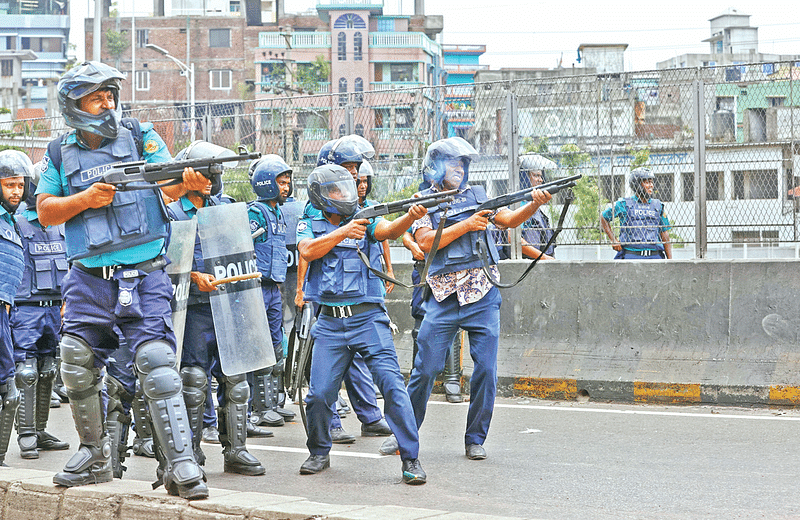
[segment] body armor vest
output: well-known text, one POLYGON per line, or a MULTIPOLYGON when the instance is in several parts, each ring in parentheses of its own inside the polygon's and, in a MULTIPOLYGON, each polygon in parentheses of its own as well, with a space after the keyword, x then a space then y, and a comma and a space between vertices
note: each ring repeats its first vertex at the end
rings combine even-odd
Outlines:
POLYGON ((621 226, 620 235, 620 241, 624 247, 635 247, 640 249, 665 250, 660 235, 662 203, 659 199, 650 199, 647 203, 643 203, 637 198, 624 198, 626 203, 627 217, 625 224, 621 226))
POLYGON ((287 225, 283 214, 278 215, 261 202, 255 201, 249 206, 258 210, 264 218, 269 228, 265 234, 266 241, 254 242, 254 246, 258 268, 262 275, 262 280, 270 280, 277 283, 282 283, 286 280, 287 264, 287 250, 286 245, 287 225))
MULTIPOLYGON (((118 191, 110 205, 100 208, 92 208, 85 210, 68 221, 65 227, 67 253, 69 261, 121 250, 168 237, 168 221, 159 188, 143 190, 118 191)), ((132 134, 127 128, 121 127, 117 138, 97 150, 86 150, 76 144, 61 144, 62 169, 67 179, 69 195, 83 191, 96 181, 102 181, 103 174, 112 167, 112 163, 135 161, 140 159, 132 134)))
MULTIPOLYGON (((487 247, 490 265, 498 264, 499 256, 493 237, 486 231, 471 231, 456 239, 438 252, 431 263, 428 274, 431 276, 482 267, 476 244, 477 240, 483 240, 487 247)), ((488 199, 483 188, 479 186, 471 186, 470 188, 457 194, 446 216, 445 228, 465 220, 473 215, 478 205, 488 199)), ((444 209, 441 205, 430 209, 428 213, 431 219, 433 229, 437 228, 441 219, 444 209)), ((434 192, 429 189, 420 193, 424 196, 434 192)))
POLYGON ((8 303, 13 305, 17 288, 22 281, 25 269, 23 250, 21 239, 14 225, 0 215, 0 301, 8 303))
POLYGON ((68 266, 64 236, 64 225, 42 228, 38 220, 30 221, 21 214, 17 220, 21 235, 24 249, 25 267, 25 273, 16 294, 16 301, 32 302, 61 299, 61 282, 68 270, 68 266))
MULTIPOLYGON (((546 245, 554 233, 551 228, 549 219, 540 207, 527 222, 523 223, 522 238, 530 244, 540 250, 546 245)), ((553 255, 556 244, 554 243, 544 253, 551 256, 553 255)))
MULTIPOLYGON (((338 244, 327 254, 321 258, 309 263, 308 276, 304 289, 304 293, 307 300, 324 304, 349 303, 384 303, 384 285, 380 278, 374 275, 360 259, 357 252, 357 246, 367 253, 371 266, 379 266, 382 252, 381 244, 372 240, 366 236, 360 240, 346 239, 338 244)), ((312 219, 312 230, 316 239, 335 230, 338 228, 323 217, 312 219)))

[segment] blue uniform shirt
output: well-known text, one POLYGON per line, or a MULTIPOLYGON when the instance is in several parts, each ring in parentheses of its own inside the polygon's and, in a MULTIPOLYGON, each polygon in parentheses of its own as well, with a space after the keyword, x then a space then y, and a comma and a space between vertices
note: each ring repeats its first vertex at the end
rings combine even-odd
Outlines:
MULTIPOLYGON (((268 238, 268 233, 271 233, 271 228, 267 225, 268 223, 259 210, 249 206, 248 211, 251 229, 251 232, 255 232, 257 229, 262 228, 266 231, 254 239, 254 242, 266 242, 268 238), (254 226, 253 222, 258 224, 254 226)), ((274 209, 268 202, 263 202, 263 206, 269 211, 276 215, 277 219, 280 220, 281 216, 280 205, 275 205, 274 209)))
MULTIPOLYGON (((307 203, 304 209, 303 214, 298 222, 296 238, 298 244, 304 239, 308 238, 312 239, 316 238, 312 230, 311 221, 316 218, 324 218, 322 211, 314 207, 311 203, 307 203)), ((375 241, 374 234, 377 223, 384 217, 376 217, 367 227, 366 232, 367 238, 375 241)), ((325 305, 334 306, 343 306, 356 304, 359 302, 342 302, 340 303, 330 303, 325 305)), ((344 225, 351 219, 347 218, 342 221, 340 225, 344 225)))
MULTIPOLYGON (((150 242, 113 252, 96 255, 81 259, 80 262, 87 267, 97 267, 111 265, 131 265, 154 258, 164 251, 164 239, 158 239, 150 242)), ((143 158, 146 162, 153 163, 171 161, 172 157, 161 137, 153 129, 152 123, 139 123, 142 131, 143 153, 143 158)), ((43 159, 48 167, 42 174, 37 186, 36 195, 45 193, 61 197, 67 196, 69 192, 66 176, 63 169, 63 161, 59 172, 49 160, 47 151, 43 159)), ((72 144, 77 143, 80 147, 88 149, 73 130, 66 138, 66 144, 72 144)))

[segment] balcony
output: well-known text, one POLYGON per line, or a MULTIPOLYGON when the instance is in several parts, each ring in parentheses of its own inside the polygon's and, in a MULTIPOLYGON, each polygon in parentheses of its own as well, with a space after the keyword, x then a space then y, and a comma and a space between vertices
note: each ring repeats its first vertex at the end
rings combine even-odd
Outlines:
MULTIPOLYGON (((292 49, 307 48, 331 49, 331 38, 329 32, 296 32, 289 35, 292 49)), ((259 48, 274 49, 287 49, 285 33, 274 32, 259 32, 259 48)))
POLYGON ((391 91, 396 90, 411 89, 421 87, 426 85, 422 82, 416 81, 408 81, 406 82, 370 82, 372 92, 373 91, 391 91))
POLYGON ((489 70, 489 65, 471 64, 444 64, 443 67, 447 72, 455 74, 460 73, 470 73, 474 74, 476 72, 480 70, 489 70))
POLYGON ((305 141, 314 140, 324 140, 326 141, 331 139, 331 130, 326 128, 303 128, 303 138, 305 141))
POLYGON ((414 32, 376 32, 369 34, 369 44, 370 48, 417 48, 421 49, 432 56, 441 56, 441 45, 427 37, 424 33, 414 32))
POLYGON ((382 8, 384 4, 382 0, 317 0, 317 8, 332 9, 365 8, 363 7, 372 8, 382 8))

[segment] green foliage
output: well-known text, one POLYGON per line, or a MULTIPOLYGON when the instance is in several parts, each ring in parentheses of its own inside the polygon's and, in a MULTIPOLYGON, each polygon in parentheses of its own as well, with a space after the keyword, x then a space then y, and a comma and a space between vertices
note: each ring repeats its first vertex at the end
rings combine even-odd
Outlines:
MULTIPOLYGON (((576 185, 573 189, 577 210, 574 216, 574 220, 577 228, 577 235, 579 239, 598 241, 602 239, 604 235, 600 229, 599 222, 599 208, 608 203, 600 194, 596 178, 585 175, 576 185)), ((562 154, 560 164, 568 170, 568 176, 574 175, 576 169, 590 162, 590 155, 584 152, 575 144, 565 144, 560 150, 562 154)))
POLYGON ((25 153, 24 149, 20 147, 11 145, 6 145, 0 144, 0 151, 9 150, 16 150, 25 153))
POLYGON ((128 36, 126 31, 121 32, 111 29, 105 32, 106 40, 106 45, 109 53, 117 59, 120 59, 122 55, 127 49, 130 44, 130 39, 128 36))
POLYGON ((649 147, 647 147, 637 150, 631 147, 629 147, 627 151, 632 157, 630 168, 632 170, 641 166, 646 165, 649 160, 650 155, 650 151, 649 147))
POLYGON ((533 153, 548 156, 549 148, 549 142, 547 137, 541 137, 537 139, 530 137, 523 138, 522 147, 522 153, 533 153))
POLYGON ((323 55, 318 55, 313 63, 297 67, 295 79, 298 88, 314 91, 319 83, 328 81, 331 73, 331 63, 325 59, 323 55))
POLYGON ((223 175, 223 192, 232 197, 238 202, 247 202, 255 200, 256 197, 248 178, 248 172, 247 168, 233 168, 226 169, 223 175))
POLYGON ((3 107, 0 107, 0 114, 10 114, 11 112, 11 110, 7 108, 3 107))

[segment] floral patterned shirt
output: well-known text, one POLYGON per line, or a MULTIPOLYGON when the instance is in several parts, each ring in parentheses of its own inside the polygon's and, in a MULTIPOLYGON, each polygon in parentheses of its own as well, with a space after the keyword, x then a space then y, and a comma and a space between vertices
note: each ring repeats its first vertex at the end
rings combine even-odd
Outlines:
MULTIPOLYGON (((482 268, 471 268, 469 269, 436 275, 428 275, 426 280, 436 301, 440 302, 456 292, 459 305, 461 306, 481 300, 493 287, 482 268)), ((434 229, 430 217, 426 215, 414 223, 412 227, 412 234, 416 233, 417 229, 426 228, 434 229)), ((489 267, 495 278, 499 278, 499 273, 495 264, 489 267)))

